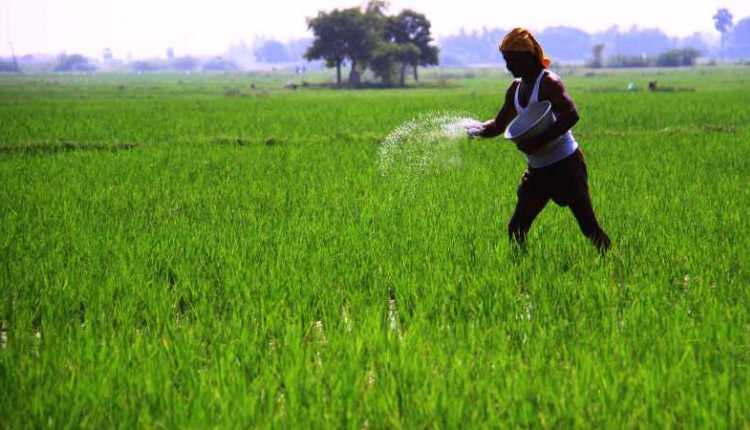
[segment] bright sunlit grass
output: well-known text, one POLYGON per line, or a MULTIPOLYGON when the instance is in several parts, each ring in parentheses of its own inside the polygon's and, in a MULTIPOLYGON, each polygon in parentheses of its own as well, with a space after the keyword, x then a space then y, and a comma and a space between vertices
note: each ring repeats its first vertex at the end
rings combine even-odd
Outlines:
POLYGON ((750 172, 750 71, 740 68, 709 72, 640 73, 564 77, 583 117, 575 132, 587 159, 594 207, 615 248, 603 259, 582 235, 569 211, 550 204, 533 225, 526 256, 512 255, 505 234, 524 164, 521 154, 503 140, 452 140, 441 168, 409 175, 389 174, 381 169, 382 143, 396 128, 430 111, 456 112, 484 120, 495 114, 509 79, 496 74, 451 88, 375 91, 279 90, 251 90, 243 77, 1 77, 0 89, 0 428, 233 427, 461 428, 466 427, 746 427, 750 421, 750 172), (686 91, 626 93, 627 82, 655 79, 686 91))

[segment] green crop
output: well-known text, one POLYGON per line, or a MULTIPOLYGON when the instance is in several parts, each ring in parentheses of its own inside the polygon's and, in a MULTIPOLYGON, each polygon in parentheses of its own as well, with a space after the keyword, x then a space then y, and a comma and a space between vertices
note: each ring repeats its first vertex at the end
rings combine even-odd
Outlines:
POLYGON ((380 168, 381 144, 395 128, 428 112, 454 112, 484 120, 495 114, 510 78, 490 72, 448 86, 435 71, 432 87, 401 90, 281 90, 268 78, 252 90, 249 76, 4 76, 0 84, 0 428, 265 427, 421 428, 492 427, 612 428, 633 427, 747 427, 750 423, 750 248, 750 70, 738 68, 670 72, 634 72, 589 76, 562 75, 583 118, 574 131, 587 159, 594 208, 615 246, 604 259, 582 235, 570 211, 550 204, 532 226, 525 255, 513 253, 506 232, 524 162, 520 152, 503 140, 454 140, 443 168, 394 175, 380 168), (670 92, 625 92, 631 80, 642 88, 656 78, 670 92))

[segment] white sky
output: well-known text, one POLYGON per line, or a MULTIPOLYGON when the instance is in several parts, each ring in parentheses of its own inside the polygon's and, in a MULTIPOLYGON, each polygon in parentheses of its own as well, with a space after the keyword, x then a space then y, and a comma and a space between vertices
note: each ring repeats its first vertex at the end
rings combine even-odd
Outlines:
MULTIPOLYGON (((75 52, 98 57, 105 47, 111 47, 116 58, 124 58, 129 51, 134 57, 163 56, 167 46, 173 46, 177 56, 187 52, 195 54, 221 54, 230 44, 244 40, 250 44, 257 35, 283 40, 309 36, 304 18, 316 15, 318 10, 349 7, 364 3, 360 0, 113 0, 0 0, 0 55, 9 56, 11 41, 17 54, 75 52)), ((438 0, 392 0, 389 11, 393 13, 403 8, 411 8, 425 14, 431 20, 436 36, 454 34, 462 28, 466 29, 527 27, 535 29, 558 25, 574 26, 589 31, 603 30, 613 25, 628 28, 634 25, 644 28, 659 27, 671 36, 683 36, 697 31, 707 33, 715 32, 711 18, 718 7, 728 7, 737 21, 750 15, 750 0, 633 0, 621 1, 569 0, 494 1, 464 0, 445 2, 438 0)))

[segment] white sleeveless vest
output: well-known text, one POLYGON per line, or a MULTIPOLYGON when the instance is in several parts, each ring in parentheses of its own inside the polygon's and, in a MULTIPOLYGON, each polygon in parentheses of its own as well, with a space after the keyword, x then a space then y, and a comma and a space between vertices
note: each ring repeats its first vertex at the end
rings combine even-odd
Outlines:
MULTIPOLYGON (((534 168, 540 168, 550 165, 567 157, 574 153, 578 145, 570 129, 568 131, 555 140, 541 147, 534 154, 525 154, 529 167, 534 168)), ((521 79, 517 80, 518 84, 516 88, 515 97, 515 108, 518 115, 526 110, 530 104, 538 102, 540 85, 545 73, 552 73, 543 69, 537 78, 530 98, 526 108, 520 105, 519 98, 521 79)))

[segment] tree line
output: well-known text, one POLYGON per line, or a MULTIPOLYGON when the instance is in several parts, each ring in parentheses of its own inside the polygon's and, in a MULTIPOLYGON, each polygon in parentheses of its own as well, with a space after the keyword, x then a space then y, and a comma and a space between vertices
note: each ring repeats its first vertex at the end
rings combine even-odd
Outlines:
MULTIPOLYGON (((369 69, 387 85, 404 84, 407 70, 411 68, 417 81, 419 66, 438 64, 438 47, 433 45, 429 19, 410 9, 393 16, 386 15, 383 2, 372 1, 364 7, 322 12, 308 20, 308 25, 315 35, 315 39, 299 39, 283 43, 273 39, 257 39, 252 45, 233 45, 222 55, 209 58, 199 58, 188 55, 178 55, 169 47, 164 58, 129 60, 116 59, 111 49, 105 47, 100 61, 77 54, 33 55, 0 59, 0 72, 39 71, 67 71, 90 72, 96 70, 128 70, 136 72, 175 71, 230 71, 254 69, 260 63, 267 66, 297 64, 315 59, 337 69, 337 83, 341 86, 341 68, 350 65, 349 84, 358 85, 363 72, 369 69)), ((627 30, 614 26, 604 31, 591 34, 573 27, 548 27, 535 34, 556 63, 580 63, 595 67, 634 67, 691 65, 697 57, 731 60, 750 59, 750 16, 735 23, 732 13, 727 9, 719 9, 712 17, 716 30, 721 36, 720 47, 707 42, 705 35, 696 33, 685 37, 671 37, 658 29, 631 28, 627 30)), ((484 29, 468 33, 464 31, 439 39, 439 63, 445 66, 467 66, 479 64, 498 64, 497 44, 507 32, 502 29, 484 29)), ((308 70, 317 69, 321 62, 306 65, 308 70)))
MULTIPOLYGON (((599 45, 600 65, 613 66, 638 63, 643 65, 650 64, 674 63, 677 59, 698 56, 718 59, 737 60, 750 58, 750 16, 734 23, 731 13, 725 9, 721 9, 712 17, 707 15, 706 20, 713 19, 717 31, 721 36, 721 46, 714 46, 704 34, 696 33, 683 37, 671 37, 659 29, 633 27, 626 29, 615 26, 603 31, 591 33, 573 27, 559 26, 545 28, 535 34, 549 56, 556 62, 591 63, 595 62, 595 51, 599 45)), ((457 34, 440 38, 441 64, 445 66, 462 66, 478 64, 489 64, 498 62, 497 44, 507 31, 503 29, 483 29, 479 31, 468 32, 462 31, 457 34)))
POLYGON ((320 11, 316 17, 308 18, 308 28, 314 33, 314 38, 304 57, 308 60, 323 60, 328 67, 336 68, 336 81, 339 87, 342 83, 342 66, 349 65, 348 85, 360 86, 362 73, 369 68, 386 85, 394 85, 397 81, 400 86, 405 86, 407 69, 412 69, 414 79, 418 82, 418 67, 438 64, 439 49, 432 44, 431 22, 422 14, 407 8, 397 15, 386 15, 384 1, 372 0, 363 8, 335 9, 329 12, 320 11))

